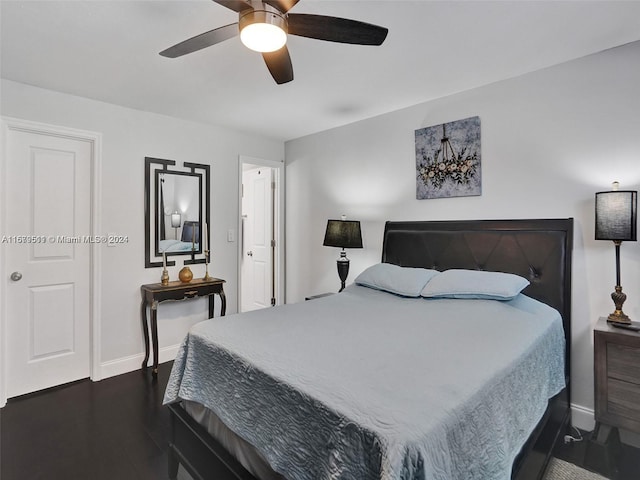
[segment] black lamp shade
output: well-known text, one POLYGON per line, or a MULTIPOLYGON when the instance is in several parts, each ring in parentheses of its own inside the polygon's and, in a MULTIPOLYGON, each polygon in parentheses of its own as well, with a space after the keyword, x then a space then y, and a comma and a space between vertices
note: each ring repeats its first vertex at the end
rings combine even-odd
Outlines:
POLYGON ((183 227, 181 238, 181 241, 186 242, 192 242, 198 244, 200 243, 200 233, 199 222, 195 221, 185 221, 183 227))
POLYGON ((326 246, 346 248, 363 248, 362 241, 361 230, 359 221, 339 220, 328 220, 323 245, 326 246))
POLYGON ((637 191, 608 191, 595 193, 595 240, 601 240, 626 241, 637 241, 637 191))

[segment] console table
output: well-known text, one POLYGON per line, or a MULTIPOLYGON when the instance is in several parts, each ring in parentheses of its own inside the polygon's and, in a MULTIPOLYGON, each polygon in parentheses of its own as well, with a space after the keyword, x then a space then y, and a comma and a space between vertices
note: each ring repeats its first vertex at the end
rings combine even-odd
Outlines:
POLYGON ((147 307, 150 306, 151 318, 150 328, 153 353, 153 374, 157 376, 158 368, 158 345, 157 322, 157 308, 159 303, 170 300, 175 301, 206 296, 209 298, 208 318, 212 318, 214 314, 214 295, 219 295, 221 302, 221 316, 225 316, 226 308, 226 299, 223 288, 225 280, 213 278, 209 280, 195 279, 188 283, 177 281, 169 282, 168 286, 160 283, 149 284, 141 286, 142 301, 141 306, 141 315, 145 346, 145 356, 142 365, 142 369, 146 369, 150 354, 149 343, 149 328, 147 316, 147 307))

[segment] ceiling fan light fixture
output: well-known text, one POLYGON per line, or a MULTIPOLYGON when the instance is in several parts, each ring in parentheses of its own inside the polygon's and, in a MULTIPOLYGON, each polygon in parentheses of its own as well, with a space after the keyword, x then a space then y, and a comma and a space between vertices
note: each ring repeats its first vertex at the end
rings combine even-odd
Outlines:
POLYGON ((249 49, 259 52, 272 52, 280 49, 286 44, 287 38, 287 26, 286 19, 282 16, 276 13, 260 10, 253 10, 241 16, 239 23, 241 41, 249 49))

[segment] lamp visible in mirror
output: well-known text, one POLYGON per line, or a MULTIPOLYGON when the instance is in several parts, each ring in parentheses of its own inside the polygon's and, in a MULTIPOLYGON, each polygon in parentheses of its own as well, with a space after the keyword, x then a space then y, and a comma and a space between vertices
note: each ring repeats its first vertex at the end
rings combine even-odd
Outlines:
POLYGON ((179 238, 178 237, 178 229, 180 228, 181 224, 181 214, 177 211, 171 214, 171 225, 175 230, 175 239, 179 238))
POLYGON ((631 319, 623 312, 622 307, 627 297, 622 291, 620 275, 620 246, 623 241, 637 241, 637 191, 624 191, 618 190, 618 182, 614 182, 612 191, 595 193, 595 240, 610 240, 614 242, 616 259, 616 283, 615 290, 611 295, 616 310, 608 316, 608 322, 631 325, 631 319))
POLYGON ((360 221, 350 221, 346 220, 346 216, 342 215, 341 220, 328 220, 323 245, 342 248, 337 264, 338 274, 341 281, 341 287, 339 293, 344 289, 348 275, 350 261, 346 256, 345 248, 363 248, 362 242, 360 221))

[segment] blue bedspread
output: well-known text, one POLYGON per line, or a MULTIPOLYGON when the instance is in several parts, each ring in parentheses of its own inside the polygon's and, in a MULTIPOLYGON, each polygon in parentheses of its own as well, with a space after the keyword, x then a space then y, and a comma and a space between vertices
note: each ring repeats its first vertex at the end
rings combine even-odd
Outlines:
POLYGON ((186 252, 199 251, 199 243, 186 242, 178 240, 172 240, 160 240, 159 247, 160 252, 186 252))
POLYGON ((340 294, 307 302, 208 320, 194 326, 180 348, 165 394, 165 404, 187 398, 209 407, 226 425, 257 448, 274 470, 291 480, 346 479, 360 480, 509 479, 513 460, 545 410, 548 399, 564 388, 564 335, 559 313, 549 307, 523 295, 505 303, 493 300, 409 299, 353 285, 340 294))

